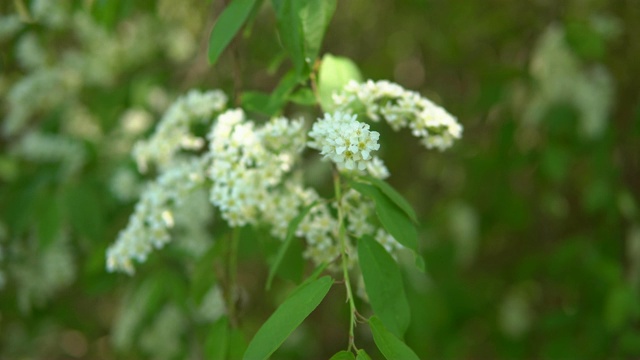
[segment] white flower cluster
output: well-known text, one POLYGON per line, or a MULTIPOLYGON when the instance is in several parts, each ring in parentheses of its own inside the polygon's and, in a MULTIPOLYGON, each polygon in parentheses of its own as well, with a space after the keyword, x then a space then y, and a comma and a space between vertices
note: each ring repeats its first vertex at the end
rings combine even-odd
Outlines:
POLYGON ((70 175, 84 165, 86 156, 84 147, 77 141, 68 137, 57 134, 47 134, 36 131, 32 131, 25 134, 13 148, 13 153, 22 158, 29 161, 40 162, 52 162, 59 163, 62 173, 66 175, 70 175))
MULTIPOLYGON (((297 216, 302 208, 311 204, 320 198, 314 190, 303 186, 301 176, 287 176, 305 146, 306 138, 302 121, 291 121, 284 118, 273 119, 263 126, 256 129, 253 122, 246 120, 243 111, 235 109, 221 114, 209 134, 211 166, 208 174, 213 183, 211 191, 211 200, 220 210, 224 219, 232 226, 261 223, 268 224, 274 237, 284 240, 290 222, 297 216)), ((296 235, 305 238, 308 246, 303 256, 317 263, 331 262, 341 253, 336 237, 337 221, 331 213, 326 203, 319 203, 314 206, 303 220, 296 231, 296 235)))
POLYGON ((5 136, 9 136, 14 135, 24 128, 31 117, 39 113, 53 108, 55 105, 63 103, 66 98, 68 100, 71 95, 76 93, 77 85, 68 72, 57 69, 42 68, 30 73, 11 86, 5 99, 7 107, 7 112, 2 125, 2 130, 5 136))
POLYGON ((315 122, 309 135, 314 140, 309 142, 308 146, 315 149, 320 150, 321 154, 335 163, 339 169, 356 170, 354 169, 363 170, 367 169, 368 163, 372 161, 373 157, 371 153, 379 149, 378 139, 380 134, 378 132, 369 130, 369 125, 356 120, 357 116, 346 113, 337 112, 333 114, 325 113, 324 118, 315 122))
MULTIPOLYGON (((116 244, 108 250, 108 269, 133 272, 132 259, 143 261, 152 249, 163 246, 169 239, 169 230, 173 225, 172 206, 184 201, 184 196, 175 193, 188 191, 205 179, 187 179, 190 175, 199 174, 208 178, 209 200, 220 212, 222 218, 232 227, 261 224, 269 227, 272 236, 284 240, 291 222, 305 207, 312 206, 296 230, 296 236, 306 238, 307 246, 303 256, 317 263, 330 263, 340 256, 339 226, 334 209, 338 207, 335 201, 323 201, 313 189, 304 186, 302 174, 292 171, 306 146, 320 151, 323 156, 332 160, 341 171, 367 172, 378 178, 385 178, 390 174, 381 160, 371 154, 379 149, 379 132, 371 131, 369 125, 356 120, 356 115, 344 112, 327 114, 316 122, 309 134, 309 141, 302 121, 276 117, 261 126, 248 119, 242 109, 231 109, 218 114, 207 135, 208 151, 200 155, 191 153, 189 157, 197 159, 195 167, 177 168, 172 160, 178 150, 185 147, 185 139, 194 139, 189 127, 192 118, 209 122, 224 106, 225 98, 217 92, 201 93, 192 92, 171 106, 157 130, 149 141, 138 143, 134 151, 140 168, 144 169, 149 162, 168 165, 160 167, 162 175, 156 183, 152 183, 144 193, 126 229, 122 231, 116 244), (170 177, 173 170, 179 174, 170 177)), ((339 206, 344 213, 349 238, 371 235, 391 252, 402 247, 393 237, 371 222, 376 205, 355 191, 346 192, 339 206)), ((346 238, 347 254, 354 254, 353 244, 346 238)), ((351 264, 357 256, 348 256, 351 264)))
POLYGON ((580 115, 579 130, 584 137, 595 138, 602 135, 606 127, 613 103, 615 86, 610 72, 601 64, 596 64, 589 67, 584 66, 580 59, 571 49, 565 38, 565 31, 560 25, 551 25, 541 37, 532 54, 530 73, 536 82, 536 90, 527 96, 527 102, 523 120, 533 123, 539 123, 552 105, 559 103, 565 103, 573 105, 580 115))
POLYGON ((363 111, 372 121, 378 121, 383 117, 395 131, 405 127, 410 127, 414 136, 422 138, 421 143, 429 149, 434 148, 444 150, 452 146, 454 140, 461 138, 462 132, 462 127, 453 116, 444 109, 416 92, 407 90, 397 84, 387 81, 376 81, 369 80, 362 84, 355 81, 349 82, 340 93, 334 94, 333 99, 339 111, 356 112, 363 111))
POLYGON ((169 229, 174 226, 173 212, 183 204, 184 200, 195 187, 202 184, 204 180, 204 171, 202 159, 192 159, 194 160, 175 163, 159 176, 157 180, 148 184, 135 208, 134 212, 130 217, 127 227, 120 232, 116 241, 107 251, 107 268, 110 272, 117 271, 122 271, 132 274, 134 270, 132 259, 143 263, 154 248, 161 248, 170 240, 169 229))
POLYGON ((197 122, 206 123, 212 121, 217 113, 223 110, 226 106, 227 98, 225 94, 218 90, 203 92, 193 90, 172 104, 163 117, 150 139, 136 143, 133 150, 133 155, 141 172, 146 172, 151 163, 156 163, 161 169, 171 162, 180 149, 193 150, 200 150, 204 145, 204 139, 196 136, 191 132, 190 126, 197 122))
POLYGON ((296 235, 306 238, 307 243, 307 247, 303 255, 305 258, 310 259, 317 264, 326 263, 331 263, 339 256, 341 251, 337 233, 338 229, 338 220, 334 218, 330 211, 329 204, 317 204, 303 220, 297 230, 296 235))
POLYGON ((210 195, 211 202, 221 210, 223 218, 232 226, 241 226, 249 223, 254 225, 272 202, 276 186, 282 183, 283 175, 290 171, 304 146, 303 122, 299 121, 289 121, 283 118, 273 119, 263 127, 256 129, 253 122, 246 120, 244 112, 239 109, 233 109, 221 114, 209 133, 210 148, 209 155, 211 163, 208 174, 213 183, 210 195))
POLYGON ((124 21, 113 31, 108 31, 81 7, 76 6, 69 0, 36 0, 29 2, 27 11, 38 26, 25 26, 18 15, 0 15, 0 40, 12 40, 16 61, 26 72, 25 76, 14 77, 17 81, 8 84, 7 95, 2 98, 7 110, 2 126, 3 135, 13 136, 23 129, 29 122, 54 108, 59 109, 80 102, 83 86, 114 87, 119 77, 163 53, 174 59, 176 40, 172 40, 173 35, 180 33, 180 62, 191 56, 198 46, 183 47, 191 35, 191 43, 201 29, 193 27, 193 16, 190 23, 186 19, 176 22, 153 16, 137 15, 124 21), (73 38, 76 42, 71 46, 42 41, 39 35, 53 29, 56 34, 64 33, 69 36, 58 38, 73 38))
POLYGON ((18 308, 25 314, 33 308, 42 306, 59 291, 70 285, 75 278, 75 269, 74 252, 67 235, 63 232, 50 244, 44 248, 38 244, 38 240, 35 233, 27 238, 11 238, 7 249, 7 261, 11 257, 12 261, 8 265, 8 272, 12 281, 16 286, 18 308))

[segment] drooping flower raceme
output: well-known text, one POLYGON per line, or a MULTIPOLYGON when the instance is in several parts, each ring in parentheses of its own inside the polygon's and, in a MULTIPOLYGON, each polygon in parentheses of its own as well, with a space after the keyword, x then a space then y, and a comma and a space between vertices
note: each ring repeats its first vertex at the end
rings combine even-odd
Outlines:
POLYGON ((378 143, 379 136, 378 132, 369 130, 369 125, 356 120, 357 116, 350 114, 341 112, 337 112, 333 114, 325 113, 325 117, 314 123, 309 135, 313 139, 307 146, 319 150, 325 159, 329 159, 336 164, 339 169, 356 170, 366 170, 368 163, 373 160, 372 152, 378 150, 380 146, 378 143))
POLYGON ((120 232, 116 241, 107 251, 107 270, 112 271, 123 271, 130 274, 134 273, 133 260, 144 262, 151 251, 155 248, 161 248, 170 241, 169 230, 174 226, 173 212, 183 204, 184 200, 193 188, 202 184, 204 180, 204 170, 202 158, 196 158, 189 161, 176 162, 165 172, 160 175, 157 180, 148 184, 135 208, 134 212, 130 217, 127 227, 120 232))
POLYGON ((453 116, 444 109, 416 92, 407 90, 397 84, 387 81, 376 81, 369 80, 365 83, 349 82, 341 93, 334 94, 333 98, 338 110, 353 113, 362 111, 370 119, 376 122, 383 118, 395 131, 408 126, 412 131, 413 135, 422 138, 421 143, 429 149, 436 148, 440 150, 444 150, 452 146, 454 140, 461 138, 462 132, 462 127, 453 116))

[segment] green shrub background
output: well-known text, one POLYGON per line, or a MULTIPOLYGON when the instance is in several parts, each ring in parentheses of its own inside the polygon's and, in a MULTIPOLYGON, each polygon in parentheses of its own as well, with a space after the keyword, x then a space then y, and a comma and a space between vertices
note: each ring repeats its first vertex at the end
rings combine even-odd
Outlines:
MULTIPOLYGON (((489 1, 439 0, 341 1, 326 34, 322 52, 352 58, 366 78, 390 80, 430 97, 453 113, 464 126, 463 139, 447 152, 427 151, 406 132, 394 133, 381 128, 381 153, 392 175, 389 182, 410 200, 420 219, 420 244, 427 268, 425 276, 405 266, 403 274, 413 316, 406 340, 421 358, 635 358, 640 356, 640 26, 640 7, 636 1, 489 1), (556 33, 561 49, 542 46, 556 33)), ((0 292, 0 359, 35 359, 208 358, 207 340, 216 327, 199 318, 192 303, 216 280, 194 276, 205 261, 172 244, 156 253, 132 277, 105 272, 105 252, 130 215, 136 198, 117 198, 111 189, 113 177, 120 171, 137 174, 128 153, 133 142, 147 134, 123 135, 120 119, 129 108, 145 109, 157 122, 163 106, 153 107, 153 89, 161 89, 169 102, 190 88, 223 89, 238 103, 243 90, 270 92, 291 65, 278 42, 273 12, 265 6, 213 68, 207 64, 207 39, 215 18, 226 5, 219 1, 95 1, 64 2, 68 13, 85 13, 112 39, 131 38, 127 25, 147 20, 150 33, 134 38, 151 49, 119 64, 106 79, 82 79, 77 91, 47 107, 37 92, 23 98, 24 106, 37 108, 18 131, 5 131, 0 143, 0 268, 3 286, 0 292), (83 153, 79 167, 68 171, 69 162, 25 155, 19 148, 27 135, 35 129, 73 144, 69 153, 83 153), (90 114, 99 137, 64 121, 79 106, 90 114), (193 36, 193 49, 181 58, 167 39, 179 29, 193 36)), ((19 39, 29 32, 39 38, 47 67, 56 65, 66 50, 78 48, 88 56, 101 56, 104 44, 64 25, 45 24, 29 10, 38 0, 0 3, 2 17, 18 13, 33 19, 12 35, 0 38, 0 93, 4 126, 13 107, 9 94, 14 85, 37 70, 20 59, 19 39)), ((325 359, 345 347, 348 327, 344 294, 336 289, 273 358, 325 359)), ((265 295, 266 259, 256 248, 255 233, 242 233, 238 279, 245 292, 241 312, 243 324, 234 345, 250 338, 292 287, 285 279, 265 295)), ((320 110, 291 103, 284 113, 318 117, 320 110)), ((50 95, 61 89, 43 89, 50 95)), ((315 181, 321 189, 331 185, 315 181)), ((221 251, 215 244, 209 252, 221 251)))

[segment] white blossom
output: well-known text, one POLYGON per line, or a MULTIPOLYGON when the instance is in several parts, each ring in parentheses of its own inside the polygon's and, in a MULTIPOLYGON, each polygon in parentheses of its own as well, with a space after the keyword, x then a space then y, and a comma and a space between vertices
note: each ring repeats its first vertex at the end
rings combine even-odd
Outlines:
POLYGON ((162 168, 171 162, 177 152, 182 149, 193 150, 204 144, 203 140, 199 140, 191 133, 190 126, 198 122, 205 123, 211 121, 216 113, 223 110, 227 101, 226 95, 218 90, 203 92, 193 90, 172 104, 161 120, 150 139, 136 143, 133 150, 133 155, 141 172, 146 172, 149 166, 154 163, 162 168))
POLYGON ((262 214, 272 213, 267 208, 271 203, 284 200, 276 187, 283 182, 284 175, 290 171, 303 148, 304 142, 304 134, 301 121, 290 121, 284 118, 273 119, 261 128, 256 129, 253 122, 246 120, 243 110, 231 109, 220 115, 209 133, 209 151, 208 156, 211 162, 208 174, 213 183, 210 194, 210 201, 221 210, 222 216, 232 227, 258 223, 262 214))
POLYGON ((314 123, 309 135, 314 140, 309 142, 308 146, 315 149, 320 150, 321 155, 335 163, 339 169, 356 170, 354 169, 362 170, 366 169, 368 163, 372 158, 371 152, 378 150, 380 146, 378 143, 379 136, 378 132, 369 130, 369 125, 356 120, 357 116, 346 113, 338 112, 333 114, 325 113, 324 118, 320 119, 314 123))
POLYGON ((184 200, 195 187, 201 185, 204 180, 204 174, 203 163, 201 159, 195 159, 191 161, 180 162, 172 165, 154 181, 148 184, 135 207, 135 211, 130 217, 127 227, 120 232, 116 241, 107 251, 107 268, 110 272, 117 271, 123 271, 130 274, 134 272, 133 260, 144 262, 151 251, 162 247, 171 240, 169 231, 173 226, 173 212, 183 204, 184 200))
POLYGON ((434 148, 444 150, 452 146, 454 140, 461 138, 462 132, 462 127, 452 115, 442 108, 416 92, 407 90, 397 84, 387 81, 376 81, 369 80, 363 84, 353 81, 349 82, 340 93, 334 94, 333 99, 339 111, 344 111, 349 113, 361 111, 369 118, 374 121, 379 121, 382 117, 395 131, 408 126, 412 131, 413 135, 422 139, 421 143, 429 149, 434 148))

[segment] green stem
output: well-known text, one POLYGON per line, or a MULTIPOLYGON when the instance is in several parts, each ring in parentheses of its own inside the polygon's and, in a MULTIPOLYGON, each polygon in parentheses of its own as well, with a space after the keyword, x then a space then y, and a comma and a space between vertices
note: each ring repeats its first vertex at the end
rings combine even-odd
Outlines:
POLYGON ((355 317, 357 312, 351 287, 348 266, 347 241, 346 231, 344 221, 344 216, 341 204, 341 188, 340 177, 337 171, 334 169, 334 187, 337 204, 339 228, 339 235, 338 235, 341 248, 341 259, 344 279, 347 295, 347 299, 349 303, 350 309, 349 345, 348 350, 352 349, 357 350, 354 340, 354 330, 356 323, 355 317))

